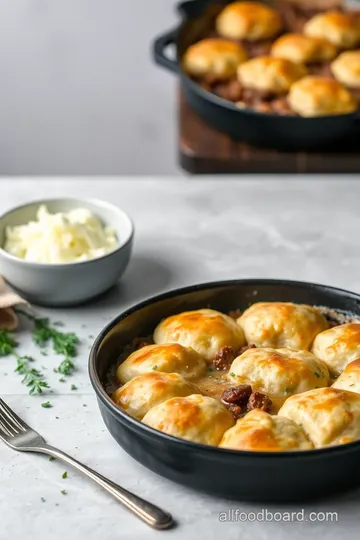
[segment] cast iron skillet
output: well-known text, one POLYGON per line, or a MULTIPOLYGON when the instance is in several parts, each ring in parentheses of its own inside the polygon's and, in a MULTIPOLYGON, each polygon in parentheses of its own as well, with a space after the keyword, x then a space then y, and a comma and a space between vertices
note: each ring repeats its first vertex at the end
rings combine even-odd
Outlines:
POLYGON ((136 337, 149 335, 162 318, 182 311, 202 308, 209 306, 224 312, 237 308, 243 309, 256 301, 288 301, 326 306, 360 315, 360 295, 323 285, 291 281, 258 279, 254 280, 237 280, 198 285, 177 290, 158 296, 139 304, 116 317, 97 337, 90 353, 89 371, 91 380, 105 424, 116 441, 135 459, 150 469, 176 482, 217 495, 249 501, 279 501, 302 500, 329 495, 360 484, 360 441, 340 446, 317 450, 276 453, 266 452, 235 451, 193 443, 164 434, 151 428, 132 418, 116 406, 106 393, 103 385, 110 366, 114 365, 124 346, 136 337))
MULTIPOLYGON (((282 149, 310 150, 316 148, 325 146, 351 134, 352 130, 355 126, 355 121, 360 118, 360 111, 349 114, 312 118, 260 113, 250 109, 240 109, 232 103, 204 90, 201 86, 189 78, 181 69, 181 58, 188 47, 202 37, 214 15, 214 0, 189 0, 178 5, 178 9, 183 19, 182 23, 176 28, 158 37, 153 44, 153 51, 155 62, 159 65, 178 75, 185 98, 190 105, 202 119, 217 129, 228 134, 235 140, 244 140, 256 145, 282 149), (176 46, 176 59, 172 60, 166 55, 166 50, 171 44, 176 46)), ((230 3, 230 0, 217 0, 216 5, 230 3)), ((267 0, 267 4, 274 4, 274 0, 267 0)))

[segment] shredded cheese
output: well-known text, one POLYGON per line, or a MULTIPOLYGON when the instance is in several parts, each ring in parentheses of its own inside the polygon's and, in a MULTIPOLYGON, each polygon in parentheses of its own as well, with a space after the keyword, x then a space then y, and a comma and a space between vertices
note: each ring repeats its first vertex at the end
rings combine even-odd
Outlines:
POLYGON ((119 245, 115 231, 109 227, 104 227, 98 217, 88 210, 82 208, 74 209, 66 213, 50 214, 46 206, 42 204, 37 211, 36 220, 23 225, 6 228, 6 232, 4 250, 16 257, 32 262, 56 264, 78 262, 98 258, 116 249, 119 245))

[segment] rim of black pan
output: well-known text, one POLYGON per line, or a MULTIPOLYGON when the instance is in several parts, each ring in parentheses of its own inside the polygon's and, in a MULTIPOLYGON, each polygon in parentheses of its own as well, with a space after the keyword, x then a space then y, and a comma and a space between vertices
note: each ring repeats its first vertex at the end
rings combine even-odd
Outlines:
POLYGON ((206 282, 170 290, 147 299, 131 307, 110 321, 101 331, 96 338, 90 351, 89 358, 89 374, 92 385, 97 395, 108 408, 114 416, 119 416, 129 423, 136 429, 142 429, 150 435, 159 437, 167 441, 188 447, 189 451, 198 449, 202 451, 222 455, 250 457, 258 459, 265 457, 269 459, 292 459, 302 457, 306 458, 315 457, 320 458, 326 454, 335 453, 341 453, 353 450, 358 450, 360 446, 360 440, 344 444, 315 449, 277 452, 236 450, 221 448, 217 446, 203 444, 190 441, 164 433, 151 427, 132 417, 118 407, 106 392, 104 387, 99 378, 95 367, 97 351, 101 343, 111 329, 128 316, 142 308, 163 300, 204 289, 208 289, 240 284, 255 285, 275 285, 286 284, 299 286, 304 288, 325 289, 360 302, 360 295, 344 289, 317 283, 283 279, 252 278, 248 279, 240 279, 206 282))

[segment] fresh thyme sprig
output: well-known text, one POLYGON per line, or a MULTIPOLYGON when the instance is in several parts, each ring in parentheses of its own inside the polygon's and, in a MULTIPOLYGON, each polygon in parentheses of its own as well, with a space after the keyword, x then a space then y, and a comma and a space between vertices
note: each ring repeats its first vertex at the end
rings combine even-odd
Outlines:
POLYGON ((44 388, 49 388, 49 384, 45 381, 42 373, 36 369, 30 367, 30 363, 35 360, 29 356, 19 356, 16 351, 18 344, 9 331, 5 330, 0 330, 0 356, 9 356, 11 355, 15 357, 17 362, 17 366, 15 370, 18 374, 23 375, 22 383, 26 385, 29 389, 29 394, 33 395, 42 393, 44 388))

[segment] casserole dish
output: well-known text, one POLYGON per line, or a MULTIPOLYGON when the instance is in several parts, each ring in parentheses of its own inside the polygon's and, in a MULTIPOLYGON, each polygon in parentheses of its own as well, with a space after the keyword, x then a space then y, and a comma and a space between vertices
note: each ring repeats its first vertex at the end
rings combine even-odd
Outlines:
POLYGON ((110 372, 114 367, 125 346, 137 337, 150 334, 162 318, 184 311, 200 309, 206 306, 225 312, 238 308, 243 309, 256 302, 284 301, 324 306, 360 317, 360 295, 323 285, 292 281, 255 279, 218 282, 193 286, 173 291, 148 300, 126 311, 113 320, 96 338, 90 354, 89 368, 90 378, 98 399, 100 410, 107 428, 118 443, 135 459, 150 469, 176 482, 217 495, 249 501, 277 501, 304 500, 328 495, 360 485, 360 441, 342 445, 313 450, 286 452, 261 452, 237 451, 194 443, 159 432, 133 418, 116 406, 108 394, 106 387, 110 372))
MULTIPOLYGON (((311 150, 334 143, 345 137, 350 137, 357 129, 360 117, 360 110, 346 114, 304 118, 302 117, 259 112, 250 108, 240 108, 233 103, 205 90, 202 86, 188 76, 181 67, 184 54, 188 47, 206 36, 216 16, 224 5, 232 2, 228 0, 219 0, 216 4, 210 0, 189 0, 178 5, 178 10, 183 18, 179 26, 160 36, 153 42, 153 51, 155 62, 178 76, 186 100, 198 115, 202 119, 218 130, 228 134, 232 138, 236 140, 244 140, 252 144, 272 148, 298 150, 311 150), (176 54, 175 59, 171 59, 167 53, 168 46, 175 46, 176 54)), ((272 0, 265 0, 265 4, 276 8, 276 3, 272 0)))

